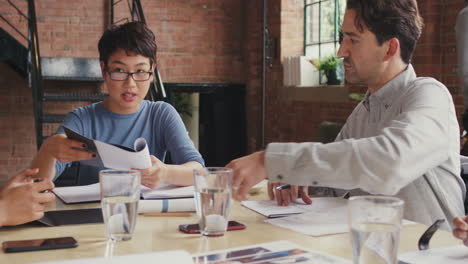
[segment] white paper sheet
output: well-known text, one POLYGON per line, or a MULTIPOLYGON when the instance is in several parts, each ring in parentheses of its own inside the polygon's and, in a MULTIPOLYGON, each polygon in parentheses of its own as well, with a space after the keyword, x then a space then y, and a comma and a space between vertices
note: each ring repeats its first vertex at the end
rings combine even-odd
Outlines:
MULTIPOLYGON (((342 206, 340 207, 330 208, 324 212, 311 212, 279 218, 265 220, 265 222, 284 228, 292 230, 306 235, 315 236, 321 236, 349 232, 347 206, 342 206)), ((415 224, 417 223, 403 219, 403 225, 415 224)))
POLYGON ((136 168, 137 169, 143 169, 148 168, 152 165, 146 140, 143 138, 139 138, 135 140, 133 149, 123 146, 115 145, 91 139, 81 135, 74 131, 64 126, 64 130, 68 138, 84 143, 86 147, 84 150, 94 152, 96 153, 96 157, 90 160, 82 160, 80 163, 91 166, 127 170, 136 168))
POLYGON ((41 262, 35 264, 43 264, 47 263, 52 264, 84 264, 82 263, 91 264, 124 264, 133 263, 144 264, 165 263, 189 264, 193 264, 192 258, 188 252, 180 250, 175 251, 171 251, 155 252, 149 253, 118 256, 93 258, 89 258, 72 260, 68 260, 49 262, 41 262))
POLYGON ((265 222, 311 236, 318 236, 349 232, 348 223, 347 208, 345 205, 340 207, 330 208, 325 212, 311 212, 279 218, 265 220, 265 222))
POLYGON ((74 203, 87 202, 100 201, 100 187, 99 182, 95 184, 79 186, 59 187, 54 188, 53 191, 62 201, 68 204, 74 203))
POLYGON ((316 198, 313 198, 311 206, 306 204, 300 199, 298 199, 293 203, 287 206, 278 206, 276 201, 271 200, 251 201, 243 201, 241 204, 246 207, 259 213, 269 218, 276 217, 291 215, 296 214, 300 214, 308 212, 326 212, 332 208, 347 206, 347 200, 339 197, 320 197, 316 198))
POLYGON ((399 256, 399 260, 414 264, 422 263, 427 264, 439 264, 443 263, 450 264, 464 264, 468 263, 468 247, 461 245, 453 247, 432 249, 421 251, 411 252, 402 254, 399 256))
POLYGON ((95 140, 94 139, 94 143, 97 149, 102 162, 106 168, 119 169, 123 170, 136 169, 143 169, 150 168, 152 165, 148 148, 146 141, 142 138, 138 138, 134 144, 134 150, 137 152, 131 152, 109 144, 95 140))
MULTIPOLYGON (((67 204, 85 202, 100 201, 100 187, 99 182, 95 184, 81 186, 59 187, 54 188, 53 191, 57 196, 67 204)), ((194 190, 193 186, 188 186, 182 187, 174 185, 163 185, 159 186, 155 189, 151 189, 147 187, 142 185, 141 188, 141 194, 144 199, 162 199, 185 198, 194 198, 194 190)))

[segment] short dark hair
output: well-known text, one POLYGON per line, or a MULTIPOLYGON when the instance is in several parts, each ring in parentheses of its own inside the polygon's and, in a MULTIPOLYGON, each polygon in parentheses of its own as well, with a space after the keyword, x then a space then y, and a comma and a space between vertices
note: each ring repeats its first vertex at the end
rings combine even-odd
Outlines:
POLYGON ((407 64, 409 64, 417 42, 421 34, 423 25, 423 21, 419 14, 418 8, 416 0, 347 0, 347 9, 354 9, 356 12, 355 26, 362 32, 365 26, 370 31, 375 34, 379 45, 382 45, 385 41, 395 37, 399 40, 401 49, 401 59, 407 64))
POLYGON ((129 22, 121 25, 111 25, 103 34, 98 43, 99 57, 100 61, 102 61, 107 65, 109 57, 118 49, 120 48, 127 52, 134 52, 150 59, 150 64, 151 66, 156 63, 156 57, 157 47, 154 34, 143 22, 129 22))

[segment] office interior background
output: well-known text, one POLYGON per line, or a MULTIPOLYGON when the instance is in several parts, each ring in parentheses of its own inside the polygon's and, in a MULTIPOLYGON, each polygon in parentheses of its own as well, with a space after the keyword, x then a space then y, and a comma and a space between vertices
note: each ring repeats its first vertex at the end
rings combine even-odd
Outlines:
MULTIPOLYGON (((230 129, 216 131, 227 136, 216 139, 211 135, 202 140, 203 130, 198 136, 208 150, 210 143, 223 149, 223 144, 232 140, 242 145, 232 153, 232 157, 250 153, 263 148, 270 142, 296 142, 317 140, 319 125, 325 121, 344 123, 347 117, 358 102, 347 97, 348 93, 364 93, 365 87, 345 85, 332 86, 296 87, 284 85, 284 58, 305 55, 305 18, 307 1, 301 0, 142 0, 141 3, 147 23, 155 34, 158 46, 157 63, 163 82, 176 87, 189 83, 198 92, 207 84, 217 84, 226 96, 222 97, 224 107, 236 108, 235 116, 230 116, 229 109, 220 110, 213 107, 203 111, 221 112, 214 119, 225 119, 224 123, 232 122, 232 126, 241 128, 234 134, 229 134, 230 129), (241 93, 229 94, 225 89, 242 89, 241 93)), ((97 43, 101 35, 110 22, 110 1, 82 0, 78 1, 35 0, 40 57, 57 58, 98 58, 97 43)), ((0 48, 0 183, 18 171, 28 167, 37 150, 37 143, 32 92, 25 73, 15 66, 5 49, 0 48)), ((417 45, 412 62, 418 75, 434 77, 446 85, 453 97, 459 118, 463 111, 462 93, 457 75, 457 65, 454 28, 456 15, 464 7, 463 0, 419 0, 418 4, 425 24, 422 36, 417 45)), ((18 10, 27 14, 27 0, 0 0, 0 29, 25 47, 28 43, 12 26, 27 36, 28 20, 19 14, 18 10), (14 3, 18 9, 13 8, 9 2, 14 3)), ((103 93, 105 88, 99 80, 61 80, 44 78, 44 86, 50 93, 103 93)), ((90 101, 65 101, 44 102, 43 111, 54 114, 65 113, 90 101)), ((129 17, 128 2, 122 1, 114 7, 115 21, 129 17)), ((215 104, 218 96, 204 100, 200 99, 197 106, 201 112, 207 104, 215 104)), ((43 124, 41 129, 46 134, 54 132, 58 123, 43 124)), ((5 35, 0 35, 0 47, 7 44, 5 35)), ((215 160, 211 165, 222 165, 223 160, 215 160)))

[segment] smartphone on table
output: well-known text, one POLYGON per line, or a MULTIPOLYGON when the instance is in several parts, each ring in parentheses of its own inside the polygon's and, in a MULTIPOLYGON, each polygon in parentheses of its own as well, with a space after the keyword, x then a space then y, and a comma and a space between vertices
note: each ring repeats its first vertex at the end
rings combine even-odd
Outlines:
MULTIPOLYGON (((182 232, 190 234, 196 234, 200 233, 199 226, 199 224, 181 224, 183 225, 179 225, 179 230, 182 232)), ((236 221, 229 221, 228 224, 227 231, 240 230, 242 230, 246 228, 246 226, 236 221)))
POLYGON ((49 238, 39 239, 25 240, 9 241, 5 241, 2 245, 4 252, 8 253, 17 252, 30 251, 43 250, 54 249, 69 248, 73 248, 78 246, 78 242, 72 237, 59 237, 55 238, 49 238))

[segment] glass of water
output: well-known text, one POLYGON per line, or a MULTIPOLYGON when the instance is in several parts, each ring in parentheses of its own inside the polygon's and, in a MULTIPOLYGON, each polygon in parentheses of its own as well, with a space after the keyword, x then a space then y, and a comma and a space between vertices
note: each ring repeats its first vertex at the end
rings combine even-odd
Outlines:
POLYGON ((348 203, 349 217, 349 224, 351 231, 353 262, 355 264, 376 264, 380 263, 391 264, 396 264, 399 244, 400 231, 404 208, 404 201, 396 197, 376 196, 356 196, 350 198, 348 203))
POLYGON ((100 180, 101 198, 102 211, 107 233, 107 238, 114 241, 129 240, 132 238, 132 234, 136 224, 136 219, 138 207, 138 203, 140 198, 140 172, 135 170, 114 170, 110 169, 100 171, 99 180, 100 180))
POLYGON ((200 233, 205 236, 223 236, 226 231, 227 227, 231 204, 232 204, 232 177, 233 173, 232 169, 219 167, 209 167, 205 168, 194 170, 194 183, 196 206, 197 213, 199 220, 200 233))

